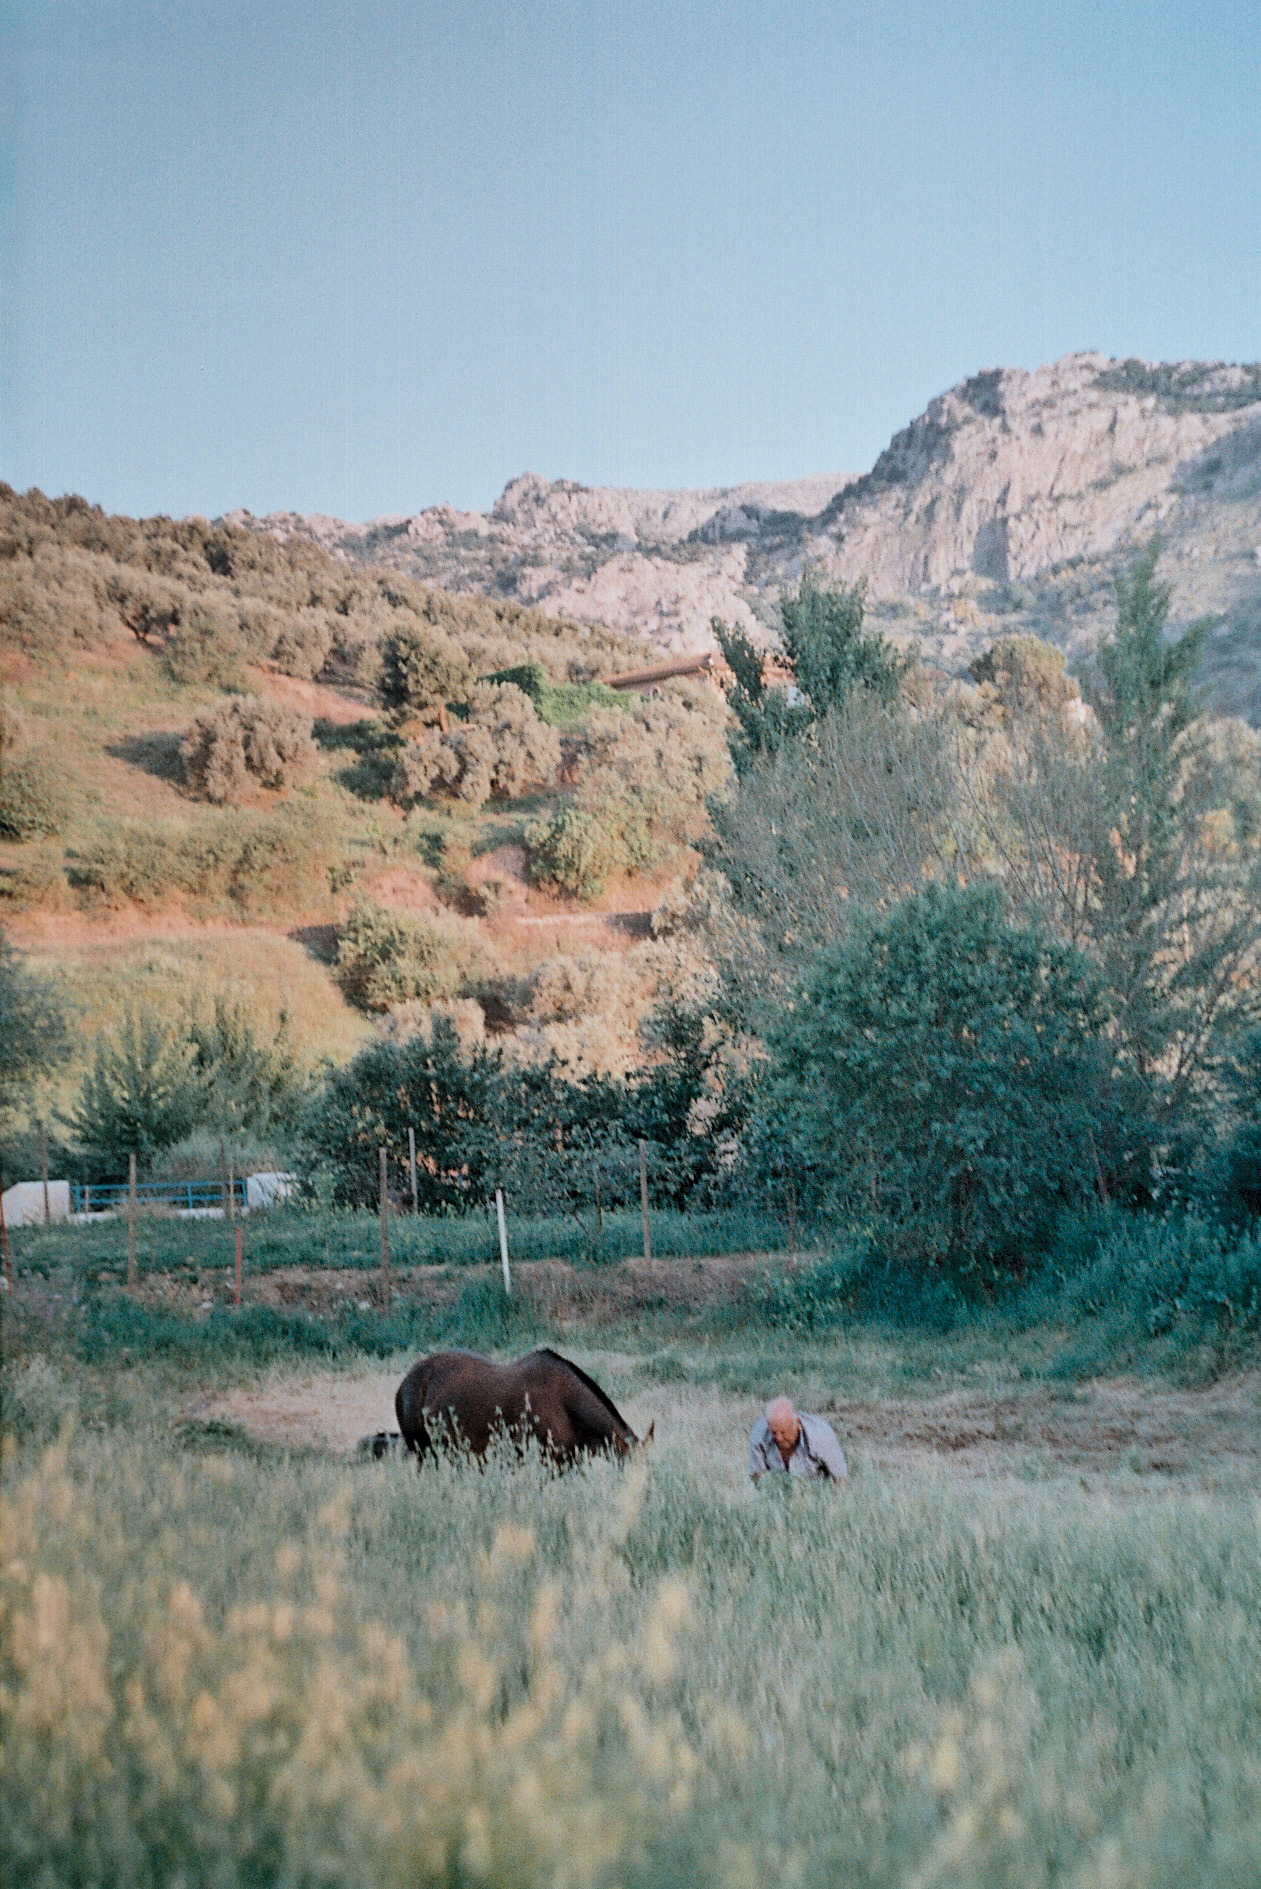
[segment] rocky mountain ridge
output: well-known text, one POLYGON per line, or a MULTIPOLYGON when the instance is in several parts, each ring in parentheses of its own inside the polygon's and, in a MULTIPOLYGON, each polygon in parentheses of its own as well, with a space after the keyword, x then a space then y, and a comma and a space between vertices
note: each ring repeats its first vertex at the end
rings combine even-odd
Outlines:
POLYGON ((811 561, 848 582, 866 578, 874 617, 894 636, 917 639, 929 660, 957 671, 999 634, 1028 629, 1082 658, 1110 619, 1113 575, 1124 556, 1159 533, 1176 624, 1213 616, 1204 672, 1214 706, 1261 723, 1261 367, 1192 362, 1159 365, 1080 352, 1037 370, 987 369, 941 395, 892 440, 868 475, 832 475, 689 492, 634 492, 525 475, 513 481, 487 515, 434 506, 414 516, 353 525, 325 517, 232 515, 236 521, 282 537, 306 535, 340 555, 392 566, 445 589, 502 591, 551 610, 638 630, 655 650, 676 651, 706 647, 714 614, 756 633, 773 634, 778 596, 811 561))

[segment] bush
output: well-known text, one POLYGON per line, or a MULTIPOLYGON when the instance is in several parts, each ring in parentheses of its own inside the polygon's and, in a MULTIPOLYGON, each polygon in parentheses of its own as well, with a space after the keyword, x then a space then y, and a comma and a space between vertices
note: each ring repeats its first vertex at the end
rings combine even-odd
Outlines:
POLYGON ((104 1159, 105 1175, 125 1176, 127 1152, 135 1152, 140 1162, 185 1138, 203 1116, 206 1096, 190 1042, 147 1012, 127 1014, 114 1042, 102 1035, 97 1041, 93 1067, 85 1077, 69 1125, 82 1148, 104 1159))
POLYGON ((267 816, 235 811, 205 818, 195 831, 120 824, 111 828, 85 851, 76 870, 79 882, 112 905, 124 900, 156 908, 181 893, 212 904, 227 899, 246 912, 300 909, 327 891, 325 834, 318 818, 310 807, 285 805, 267 816))
POLYGON ((15 757, 6 741, 0 751, 0 837, 19 840, 61 832, 70 819, 71 805, 63 772, 46 755, 32 748, 15 757))
POLYGON ((457 993, 469 968, 463 938, 430 922, 385 909, 371 900, 362 899, 352 909, 339 941, 336 976, 348 999, 362 1009, 381 1012, 396 1004, 415 999, 429 1001, 457 993))
POLYGON ((186 782, 200 796, 218 805, 239 798, 255 783, 275 790, 292 785, 308 770, 314 756, 311 720, 277 705, 264 703, 257 698, 238 697, 196 718, 181 745, 180 751, 186 782))
POLYGON ((730 736, 732 758, 742 774, 758 754, 772 754, 807 733, 814 723, 842 707, 860 689, 887 705, 896 700, 912 661, 881 635, 864 633, 865 584, 824 586, 812 570, 804 572, 797 594, 781 598, 781 631, 785 659, 792 672, 796 692, 766 683, 764 655, 739 628, 731 629, 715 618, 711 626, 733 675, 726 696, 737 723, 730 736))
POLYGON ((529 872, 534 881, 555 886, 585 900, 599 896, 613 872, 651 863, 655 854, 644 813, 631 802, 608 805, 597 813, 569 799, 560 808, 526 825, 524 836, 529 853, 529 872))
POLYGON ((271 652, 272 660, 282 673, 304 680, 312 680, 322 671, 334 646, 334 629, 325 611, 308 606, 297 611, 284 625, 276 639, 271 652))
POLYGON ((303 1122, 303 1137, 318 1162, 332 1169, 334 1197, 342 1205, 369 1205, 377 1198, 379 1148, 386 1148, 395 1176, 403 1171, 408 1158, 408 1127, 416 1131, 419 1202, 423 1212, 442 1212, 486 1200, 486 1181, 468 1139, 470 1131, 491 1117, 501 1100, 498 1056, 478 1043, 465 1052, 449 1019, 435 1018, 428 1036, 417 1035, 403 1044, 377 1043, 364 1050, 346 1068, 330 1072, 321 1091, 313 1097, 303 1122))
POLYGON ((439 790, 479 808, 490 796, 511 798, 552 777, 560 765, 561 747, 556 731, 540 720, 528 697, 512 684, 477 685, 471 696, 468 721, 445 732, 431 729, 423 741, 409 743, 402 754, 392 785, 393 798, 404 807, 439 790))
POLYGON ((1236 1224, 1261 1218, 1261 1028, 1245 1032, 1234 1046, 1227 1067, 1228 1086, 1234 1106, 1235 1123, 1224 1147, 1220 1163, 1216 1203, 1228 1221, 1236 1224))
POLYGON ((188 836, 181 830, 165 830, 154 826, 116 822, 85 848, 75 872, 80 883, 112 906, 127 901, 148 908, 164 903, 184 885, 183 858, 188 836))
POLYGON ((482 679, 487 684, 508 684, 517 688, 529 697, 540 719, 554 727, 571 731, 579 729, 593 708, 622 709, 627 704, 619 693, 600 682, 552 682, 541 663, 534 662, 497 670, 482 679))
POLYGON ((191 604, 165 644, 162 658, 172 679, 181 684, 193 686, 212 686, 227 691, 244 690, 245 684, 242 657, 243 653, 236 616, 218 601, 199 601, 191 604))
POLYGON ((1261 1239, 1256 1232, 1235 1234, 1211 1222, 1188 1215, 1165 1219, 1130 1217, 1118 1219, 1092 1259, 1065 1285, 1063 1308, 1073 1320, 1119 1314, 1144 1340, 1179 1332, 1194 1341, 1207 1337, 1244 1336, 1261 1332, 1261 1239))
POLYGON ((0 897, 17 908, 59 911, 69 908, 73 901, 60 851, 51 847, 41 847, 31 852, 0 878, 0 897))
POLYGON ((473 684, 472 668, 462 651, 435 625, 409 618, 393 627, 382 642, 379 693, 385 709, 397 719, 435 714, 444 720, 445 704, 466 701, 473 684))
POLYGON ((1007 923, 997 887, 929 887, 898 905, 886 918, 861 924, 847 944, 826 950, 769 1033, 770 1069, 759 1108, 758 1136, 765 1161, 789 1159, 815 1198, 872 1226, 883 1249, 907 1263, 964 1274, 998 1267, 1018 1271, 1048 1242, 1058 1211, 1090 1197, 1098 1172, 1092 1156, 1105 1084, 1101 1010, 1083 958, 1054 939, 1007 923))
POLYGON ((659 843, 696 836, 709 800, 726 792, 731 774, 721 703, 711 690, 702 685, 676 684, 673 688, 637 698, 617 710, 595 709, 585 721, 576 772, 579 802, 595 810, 611 802, 633 802, 653 826, 659 843))

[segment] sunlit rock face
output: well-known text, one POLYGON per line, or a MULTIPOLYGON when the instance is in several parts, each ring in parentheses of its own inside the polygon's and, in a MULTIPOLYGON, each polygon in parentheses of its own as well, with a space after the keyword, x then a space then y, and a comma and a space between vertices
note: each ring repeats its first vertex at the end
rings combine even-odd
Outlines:
POLYGON ((810 562, 847 581, 867 579, 872 611, 890 635, 918 640, 927 658, 957 671, 1000 633, 1031 631, 1083 658, 1111 617, 1113 574, 1126 554, 1160 534, 1162 573, 1173 583, 1175 627, 1205 613, 1215 617, 1204 673, 1214 707, 1261 721, 1261 368, 1190 362, 1158 366, 1085 352, 1035 370, 987 369, 943 394, 894 438, 869 473, 675 492, 588 488, 527 473, 511 482, 490 513, 461 513, 448 506, 361 525, 285 513, 249 523, 282 536, 304 534, 343 556, 388 564, 445 589, 490 591, 640 633, 655 650, 707 648, 715 614, 760 636, 773 630, 778 596, 810 562))

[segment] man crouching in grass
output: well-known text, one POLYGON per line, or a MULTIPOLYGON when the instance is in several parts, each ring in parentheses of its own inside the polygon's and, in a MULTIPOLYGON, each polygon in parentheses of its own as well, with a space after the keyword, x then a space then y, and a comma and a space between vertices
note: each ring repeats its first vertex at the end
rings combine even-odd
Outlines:
POLYGON ((830 1425, 820 1416, 798 1412, 789 1398, 781 1396, 771 1401, 751 1432, 749 1451, 749 1473, 755 1484, 767 1473, 778 1473, 810 1480, 822 1479, 838 1484, 847 1479, 847 1464, 839 1443, 830 1425))

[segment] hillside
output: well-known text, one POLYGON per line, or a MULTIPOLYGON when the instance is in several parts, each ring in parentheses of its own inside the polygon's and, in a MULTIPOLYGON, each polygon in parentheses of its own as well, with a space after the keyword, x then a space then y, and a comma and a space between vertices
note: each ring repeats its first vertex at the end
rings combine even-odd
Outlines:
POLYGON ((489 515, 444 507, 361 525, 288 514, 236 521, 290 542, 307 541, 353 561, 385 566, 452 591, 489 591, 560 614, 596 618, 668 650, 706 647, 714 614, 745 628, 774 625, 776 599, 811 559, 845 580, 868 579, 871 601, 891 632, 918 638, 927 657, 957 674, 1000 633, 1033 632, 1078 658, 1094 643, 1112 605, 1112 579, 1119 555, 1161 533, 1161 573, 1173 583, 1175 628, 1207 613, 1217 618, 1204 663, 1213 707, 1261 723, 1261 368, 1190 362, 1157 366, 1084 352, 1031 372, 1006 368, 980 373, 941 396, 893 440, 867 476, 825 475, 781 485, 748 485, 697 492, 628 492, 524 476, 510 483, 489 515))
POLYGON ((529 1058, 559 1052, 581 1068, 619 1068, 639 1055, 635 1023, 656 992, 688 973, 683 950, 652 927, 653 913, 693 869, 706 792, 722 786, 727 766, 722 699, 709 682, 681 680, 647 694, 612 695, 597 678, 635 666, 639 640, 503 598, 453 597, 393 573, 351 566, 307 541, 283 545, 225 523, 115 518, 84 502, 0 489, 0 924, 36 968, 58 975, 73 1022, 74 1055, 51 1100, 65 1101, 91 1055, 95 1036, 135 1009, 179 1025, 223 998, 269 1039, 284 1018, 300 1064, 343 1059, 373 1032, 408 1033, 444 1007, 466 1037, 498 1032, 529 1058), (384 649, 398 636, 438 653, 445 667, 446 727, 385 713, 378 690, 384 649))
MULTIPOLYGON (((707 682, 686 679, 615 698, 600 683, 655 650, 707 645, 714 614, 770 640, 781 595, 810 563, 869 586, 869 621, 957 677, 998 638, 1029 630, 1079 657, 1114 614, 1113 576, 1130 548, 1161 532, 1176 629, 1204 611, 1216 618, 1203 663, 1213 708, 1261 722, 1261 369, 1151 368, 1088 355, 1039 371, 984 374, 934 401, 865 475, 689 493, 621 493, 517 479, 488 517, 438 510, 357 528, 329 519, 126 520, 77 499, 0 491, 0 924, 37 967, 57 971, 74 1021, 75 1058, 57 1081, 64 1102, 102 1030, 139 1008, 177 1022, 221 999, 242 1006, 265 1036, 286 1019, 300 1063, 343 1059, 367 1037, 422 1028, 435 1004, 469 1037, 493 1035, 525 1057, 564 1056, 575 1069, 622 1069, 642 1053, 636 1029, 649 1005, 705 975, 694 938, 677 928, 711 796, 728 782, 724 702, 707 682), (391 713, 380 692, 384 652, 402 635, 438 662, 441 715, 391 713)), ((990 712, 964 687, 964 719, 990 712)))

